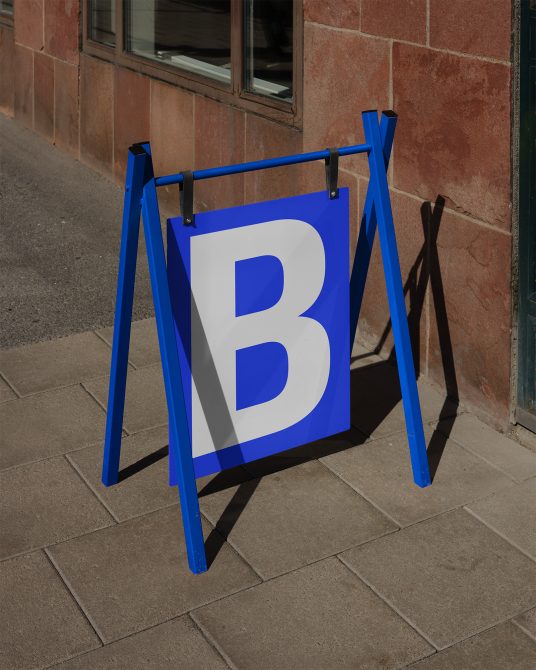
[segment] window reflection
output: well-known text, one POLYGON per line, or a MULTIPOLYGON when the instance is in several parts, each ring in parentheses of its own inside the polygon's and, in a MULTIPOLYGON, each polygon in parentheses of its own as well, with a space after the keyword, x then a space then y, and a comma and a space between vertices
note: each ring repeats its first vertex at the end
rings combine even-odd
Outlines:
POLYGON ((231 82, 230 24, 230 0, 126 0, 126 42, 128 51, 151 59, 160 61, 224 82, 231 82))
POLYGON ((247 7, 245 29, 245 71, 246 89, 253 92, 287 100, 292 99, 293 33, 293 0, 246 0, 247 7))

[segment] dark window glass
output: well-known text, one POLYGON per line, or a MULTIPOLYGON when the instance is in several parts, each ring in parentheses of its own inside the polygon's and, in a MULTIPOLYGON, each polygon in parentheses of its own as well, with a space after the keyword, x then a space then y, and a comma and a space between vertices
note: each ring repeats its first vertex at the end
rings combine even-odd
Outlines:
POLYGON ((0 0, 0 13, 9 15, 13 15, 13 0, 0 0))
POLYGON ((287 100, 292 99, 293 31, 293 0, 245 0, 246 8, 245 33, 245 81, 247 90, 257 93, 287 100))
POLYGON ((230 0, 126 0, 126 45, 127 51, 183 69, 227 83, 231 81, 230 29, 230 0))
POLYGON ((88 8, 88 21, 89 25, 88 36, 90 39, 105 45, 111 46, 115 46, 116 27, 115 26, 115 0, 90 0, 88 8))

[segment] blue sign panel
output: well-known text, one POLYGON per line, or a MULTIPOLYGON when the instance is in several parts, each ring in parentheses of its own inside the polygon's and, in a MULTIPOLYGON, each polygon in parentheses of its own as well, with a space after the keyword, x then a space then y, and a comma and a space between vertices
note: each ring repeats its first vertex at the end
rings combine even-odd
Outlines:
POLYGON ((168 221, 168 277, 196 477, 206 475, 346 430, 350 424, 349 381, 349 286, 348 282, 349 226, 348 189, 341 189, 334 200, 321 192, 195 215, 195 226, 184 226, 181 216, 168 221))

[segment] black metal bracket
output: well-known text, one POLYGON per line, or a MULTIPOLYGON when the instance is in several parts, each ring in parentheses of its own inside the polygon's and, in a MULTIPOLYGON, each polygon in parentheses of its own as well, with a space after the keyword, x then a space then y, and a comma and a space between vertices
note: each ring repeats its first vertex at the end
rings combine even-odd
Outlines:
POLYGON ((182 171, 183 180, 179 183, 180 195, 180 208, 183 219, 183 225, 194 225, 193 200, 193 186, 194 180, 192 171, 182 171))
POLYGON ((328 148, 329 156, 325 158, 326 189, 327 189, 329 198, 334 199, 338 197, 338 164, 339 154, 337 149, 333 148, 328 148))

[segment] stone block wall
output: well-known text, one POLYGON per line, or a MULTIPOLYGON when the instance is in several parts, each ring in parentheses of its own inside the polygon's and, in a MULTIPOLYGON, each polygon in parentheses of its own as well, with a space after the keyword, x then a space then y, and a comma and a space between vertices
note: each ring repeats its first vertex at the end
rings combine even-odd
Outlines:
MULTIPOLYGON (((120 183, 124 179, 127 147, 134 141, 150 139, 158 173, 223 164, 363 141, 359 111, 366 109, 394 109, 400 115, 390 173, 391 192, 418 372, 458 393, 462 401, 495 426, 506 428, 509 417, 511 348, 511 1, 499 0, 304 0, 304 83, 303 128, 295 129, 142 75, 80 52, 80 8, 78 0, 17 0, 14 27, 0 26, 0 108, 66 151, 120 183)), ((317 164, 228 177, 196 185, 198 209, 236 205, 323 187, 323 166, 317 164)), ((359 337, 387 355, 393 347, 379 253, 376 247, 365 298, 359 337)), ((353 241, 366 190, 368 169, 365 156, 341 159, 341 181, 351 189, 353 241)), ((172 188, 163 194, 164 206, 176 210, 179 194, 172 188)))

